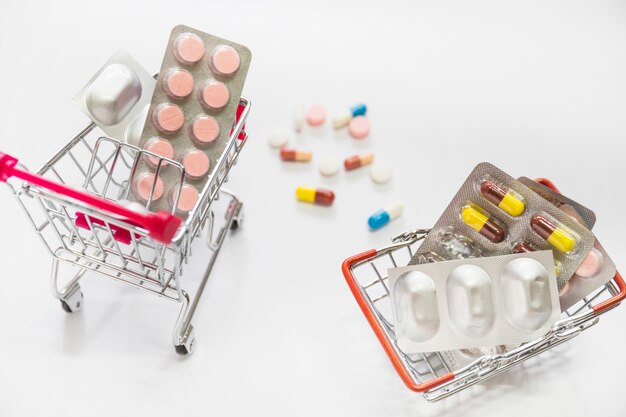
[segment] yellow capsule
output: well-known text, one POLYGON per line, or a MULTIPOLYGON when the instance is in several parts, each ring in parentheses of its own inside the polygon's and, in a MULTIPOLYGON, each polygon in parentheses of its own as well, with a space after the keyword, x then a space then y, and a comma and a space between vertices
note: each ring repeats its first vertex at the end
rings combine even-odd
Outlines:
POLYGON ((522 214, 526 208, 521 196, 511 190, 506 191, 494 183, 488 180, 484 180, 480 186, 480 191, 483 197, 510 215, 516 217, 522 214))
POLYGON ((577 243, 576 238, 564 230, 558 227, 545 217, 540 215, 535 215, 531 220, 531 227, 544 239, 558 250, 564 253, 573 253, 576 249, 577 243))
POLYGON ((505 231, 496 223, 490 220, 489 216, 485 214, 476 208, 475 208, 470 205, 467 205, 462 208, 461 215, 461 220, 474 230, 494 243, 499 243, 505 238, 505 231))
POLYGON ((315 204, 320 205, 324 205, 328 206, 332 204, 334 200, 334 193, 329 190, 319 188, 299 187, 296 190, 296 198, 301 201, 315 204))

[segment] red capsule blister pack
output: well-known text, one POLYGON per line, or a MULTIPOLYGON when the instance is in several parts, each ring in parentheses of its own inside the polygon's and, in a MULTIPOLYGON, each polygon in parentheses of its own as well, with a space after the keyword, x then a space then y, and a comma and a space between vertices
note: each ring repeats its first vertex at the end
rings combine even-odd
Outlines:
MULTIPOLYGON (((574 274, 561 290, 559 297, 562 311, 568 309, 600 287, 610 281, 615 275, 617 270, 615 264, 599 241, 596 239, 594 245, 574 274)), ((591 230, 596 222, 595 213, 581 204, 553 190, 526 177, 521 177, 519 180, 567 214, 591 230)))
POLYGON ((591 250, 595 241, 593 234, 575 220, 520 182, 489 163, 482 163, 476 166, 439 219, 412 259, 410 264, 418 264, 453 259, 459 259, 529 252, 541 250, 552 250, 555 261, 555 269, 559 290, 562 289, 591 250))

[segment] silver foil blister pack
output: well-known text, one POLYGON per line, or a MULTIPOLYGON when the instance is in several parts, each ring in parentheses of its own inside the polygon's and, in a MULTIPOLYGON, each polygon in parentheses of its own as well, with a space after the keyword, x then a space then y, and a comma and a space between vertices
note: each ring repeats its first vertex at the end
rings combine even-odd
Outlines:
POLYGON ((478 348, 486 346, 510 345, 519 344, 543 336, 560 316, 560 308, 554 268, 552 251, 545 251, 438 262, 388 269, 389 285, 396 337, 402 352, 413 353, 478 348))
POLYGON ((470 174, 411 260, 410 265, 453 259, 461 259, 518 253, 540 250, 553 250, 558 286, 561 289, 593 247, 595 239, 590 231, 543 198, 518 181, 489 163, 480 163, 470 174))
POLYGON ((154 78, 127 53, 119 49, 79 92, 72 100, 88 117, 102 129, 105 134, 113 138, 133 143, 131 136, 134 127, 143 125, 146 116, 142 112, 150 102, 156 84, 154 78))
POLYGON ((207 184, 226 148, 236 117, 237 110, 251 59, 249 48, 180 24, 172 30, 146 120, 139 146, 160 156, 180 163, 184 169, 184 178, 181 185, 181 170, 158 158, 146 157, 138 164, 133 183, 133 195, 139 201, 148 205, 150 210, 171 210, 175 205, 177 214, 185 217, 194 206, 192 202, 207 184))

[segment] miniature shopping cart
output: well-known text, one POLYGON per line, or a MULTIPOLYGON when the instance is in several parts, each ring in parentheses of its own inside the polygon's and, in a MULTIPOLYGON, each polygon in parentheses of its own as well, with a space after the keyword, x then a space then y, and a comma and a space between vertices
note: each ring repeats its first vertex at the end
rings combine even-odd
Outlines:
MULTIPOLYGON (((597 323, 600 315, 617 306, 626 296, 626 285, 619 273, 609 282, 563 313, 563 317, 555 324, 545 336, 503 353, 483 355, 468 365, 454 369, 446 357, 446 352, 411 354, 403 353, 396 340, 389 293, 387 272, 388 268, 407 265, 429 230, 424 228, 401 234, 393 238, 392 244, 381 249, 367 251, 344 260, 342 268, 344 276, 361 309, 396 370, 409 389, 421 393, 429 401, 437 401, 494 376, 532 357, 550 349, 573 338, 597 323)), ((537 181, 557 190, 549 180, 541 179, 537 181)))
MULTIPOLYGON (((247 139, 244 127, 251 103, 242 96, 237 113, 237 118, 224 150, 216 164, 209 180, 199 195, 198 202, 185 221, 174 215, 174 211, 153 213, 129 209, 125 202, 131 197, 131 180, 141 159, 148 157, 157 162, 156 176, 164 165, 180 174, 181 184, 185 177, 184 167, 177 162, 111 138, 99 136, 93 123, 82 130, 55 154, 34 175, 12 157, 0 152, 0 181, 6 182, 27 214, 35 230, 53 257, 51 280, 53 293, 66 312, 77 312, 83 305, 83 296, 79 282, 87 271, 93 271, 182 304, 173 335, 174 347, 179 354, 193 353, 195 343, 192 319, 228 230, 237 228, 242 219, 242 204, 235 194, 222 188, 247 139), (183 266, 191 260, 192 241, 199 236, 206 236, 207 251, 195 255, 207 262, 206 270, 195 291, 189 292, 182 287, 183 266), (77 272, 60 281, 59 266, 60 262, 72 265, 77 272)), ((152 201, 155 189, 153 185, 148 202, 152 201)), ((177 206, 178 196, 172 206, 177 206)))

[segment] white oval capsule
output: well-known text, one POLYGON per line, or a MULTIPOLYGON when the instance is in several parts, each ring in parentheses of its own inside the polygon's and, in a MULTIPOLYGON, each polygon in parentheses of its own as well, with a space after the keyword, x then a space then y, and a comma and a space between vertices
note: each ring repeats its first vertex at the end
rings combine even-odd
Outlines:
POLYGON ((484 336, 492 327, 495 320, 494 306, 491 280, 486 271, 476 265, 461 265, 452 270, 446 281, 447 304, 450 318, 454 328, 464 335, 476 338, 484 336))
POLYGON ((521 329, 531 331, 539 329, 551 315, 552 305, 550 294, 549 277, 547 270, 539 261, 528 258, 519 258, 507 263, 501 274, 501 287, 503 303, 510 323, 521 329))
POLYGON ((439 315, 435 284, 431 278, 422 272, 416 271, 409 271, 398 278, 393 289, 394 301, 397 321, 396 325, 398 333, 402 334, 411 340, 417 342, 423 342, 428 340, 435 336, 440 326, 440 319, 439 315))

